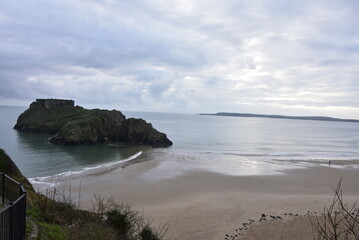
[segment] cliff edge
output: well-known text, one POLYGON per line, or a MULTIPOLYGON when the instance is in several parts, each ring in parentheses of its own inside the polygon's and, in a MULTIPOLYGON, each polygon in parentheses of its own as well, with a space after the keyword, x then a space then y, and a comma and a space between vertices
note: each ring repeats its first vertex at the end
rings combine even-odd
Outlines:
POLYGON ((29 109, 20 115, 14 128, 15 129, 22 132, 56 134, 50 139, 50 143, 68 145, 90 144, 103 143, 118 143, 128 145, 142 145, 156 147, 164 147, 171 146, 172 142, 167 138, 166 134, 159 132, 149 123, 142 119, 126 118, 120 111, 114 110, 111 111, 107 110, 94 109, 90 110, 79 106, 75 106, 73 100, 53 99, 37 99, 35 102, 31 103, 29 109))
POLYGON ((28 180, 20 171, 16 165, 5 152, 4 150, 0 148, 0 172, 2 172, 9 176, 23 185, 27 191, 31 191, 33 193, 35 192, 32 185, 31 184, 28 180))

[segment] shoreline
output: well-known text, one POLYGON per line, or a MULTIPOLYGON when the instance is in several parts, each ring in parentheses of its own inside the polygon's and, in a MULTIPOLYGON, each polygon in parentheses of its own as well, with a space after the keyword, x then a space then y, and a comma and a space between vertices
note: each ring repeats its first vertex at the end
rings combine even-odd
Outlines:
POLYGON ((189 172, 169 178, 152 178, 148 176, 149 171, 161 164, 157 161, 145 161, 129 165, 96 175, 80 176, 65 179, 55 187, 59 189, 71 187, 72 195, 76 197, 81 189, 81 208, 91 209, 91 202, 95 193, 107 197, 112 197, 118 202, 125 200, 132 202, 134 207, 144 213, 146 217, 153 219, 154 226, 169 224, 169 229, 166 236, 170 239, 188 240, 193 239, 224 239, 225 235, 234 233, 236 228, 249 219, 259 219, 261 214, 282 215, 286 213, 293 213, 303 215, 309 211, 321 212, 324 206, 330 204, 334 195, 331 187, 336 187, 341 177, 344 200, 350 203, 358 199, 359 193, 359 168, 342 168, 323 166, 313 166, 282 171, 282 174, 276 175, 232 176, 203 171, 189 172))

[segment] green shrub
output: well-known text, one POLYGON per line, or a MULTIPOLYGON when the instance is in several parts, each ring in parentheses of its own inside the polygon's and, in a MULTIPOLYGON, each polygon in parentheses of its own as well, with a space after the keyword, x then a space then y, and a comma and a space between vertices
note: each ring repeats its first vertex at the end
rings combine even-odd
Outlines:
POLYGON ((132 225, 128 216, 124 213, 123 213, 118 209, 114 209, 112 210, 111 210, 106 213, 107 219, 106 221, 122 235, 127 235, 130 229, 131 229, 131 225, 132 225))
POLYGON ((161 239, 158 235, 150 226, 146 225, 141 231, 140 235, 142 240, 159 240, 161 239))

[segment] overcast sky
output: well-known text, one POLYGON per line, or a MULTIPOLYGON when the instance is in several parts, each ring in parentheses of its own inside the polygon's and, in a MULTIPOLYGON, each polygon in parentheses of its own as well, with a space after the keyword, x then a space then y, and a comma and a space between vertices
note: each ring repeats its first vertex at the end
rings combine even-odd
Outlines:
POLYGON ((297 115, 324 115, 346 118, 359 118, 359 0, 300 0, 296 1, 280 0, 202 0, 134 0, 130 1, 108 0, 0 0, 0 105, 15 105, 28 106, 35 98, 68 98, 87 108, 97 107, 109 109, 192 113, 221 111, 297 115))

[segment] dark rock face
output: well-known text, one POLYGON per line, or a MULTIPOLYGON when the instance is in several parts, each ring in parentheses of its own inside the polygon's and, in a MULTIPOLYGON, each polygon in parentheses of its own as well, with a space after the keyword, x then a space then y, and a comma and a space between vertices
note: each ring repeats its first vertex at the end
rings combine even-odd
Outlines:
POLYGON ((172 142, 167 138, 166 134, 160 132, 153 128, 151 124, 142 119, 129 118, 122 124, 119 130, 121 132, 117 135, 122 138, 116 139, 122 142, 127 142, 132 143, 141 142, 146 145, 150 145, 154 147, 164 147, 172 145, 172 142))
POLYGON ((66 100, 60 100, 57 104, 55 99, 51 99, 51 104, 44 104, 43 100, 34 102, 30 106, 30 108, 20 115, 14 129, 24 132, 43 133, 56 134, 50 139, 50 143, 68 145, 88 144, 105 143, 119 143, 127 145, 145 145, 155 147, 164 147, 171 146, 172 142, 167 138, 166 134, 160 132, 153 128, 151 124, 142 119, 136 119, 132 118, 128 119, 119 111, 113 110, 112 111, 96 109, 90 110, 77 106, 66 100))
POLYGON ((104 110, 94 109, 85 114, 83 118, 71 120, 66 123, 57 133, 54 137, 50 139, 51 143, 68 145, 87 144, 101 143, 104 142, 113 141, 116 139, 116 135, 117 129, 121 127, 122 123, 126 120, 125 116, 119 111, 113 110, 112 111, 104 110))

